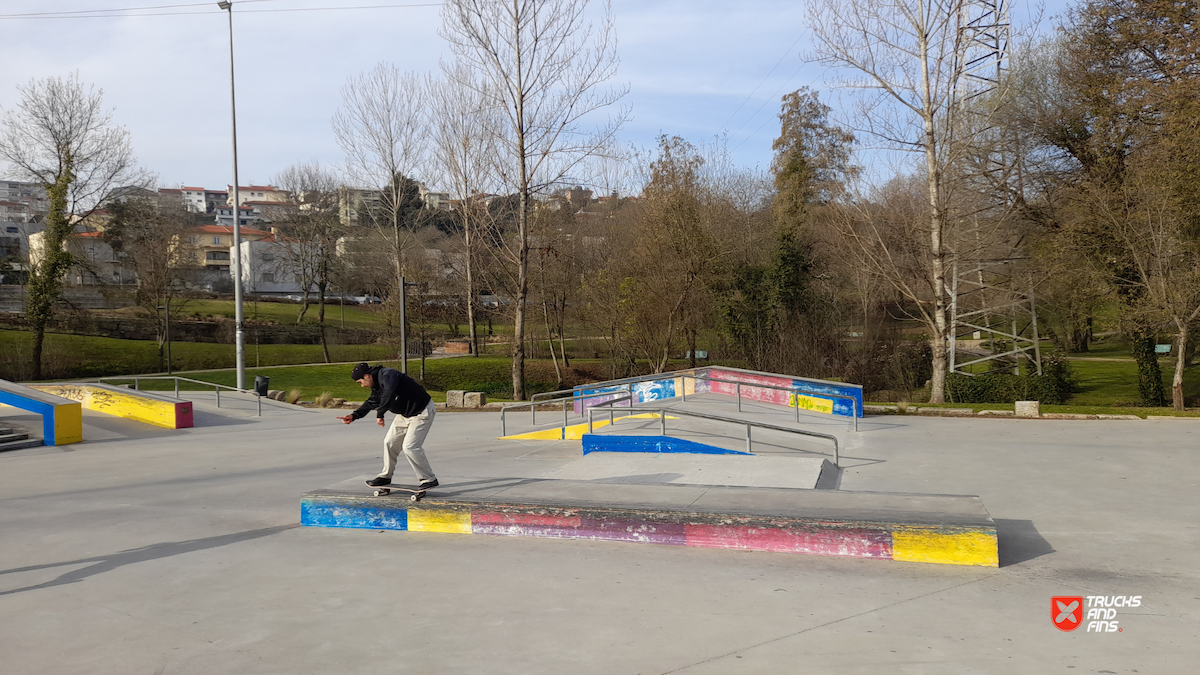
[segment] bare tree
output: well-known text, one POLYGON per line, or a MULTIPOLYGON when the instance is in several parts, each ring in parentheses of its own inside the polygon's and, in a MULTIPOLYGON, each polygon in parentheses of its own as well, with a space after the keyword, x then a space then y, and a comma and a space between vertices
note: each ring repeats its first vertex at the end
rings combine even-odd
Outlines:
POLYGON ((285 221, 281 238, 279 268, 299 282, 302 292, 302 307, 296 321, 300 323, 309 305, 309 294, 315 289, 317 296, 318 323, 325 361, 330 362, 325 320, 326 299, 328 290, 337 273, 340 262, 337 243, 342 231, 339 214, 337 177, 315 162, 292 165, 276 177, 275 183, 293 196, 293 201, 282 207, 278 213, 285 221))
POLYGON ((156 318, 156 336, 161 360, 170 320, 181 316, 190 295, 187 283, 197 268, 182 244, 191 219, 181 200, 161 197, 135 197, 124 200, 115 200, 107 206, 111 217, 103 233, 104 238, 114 249, 124 254, 122 258, 135 275, 137 283, 136 303, 156 318))
POLYGON ((0 157, 10 163, 10 173, 18 179, 40 183, 49 194, 50 208, 46 221, 44 254, 30 270, 26 312, 34 332, 32 360, 32 379, 41 379, 44 333, 61 293, 63 276, 72 263, 72 256, 63 246, 74 229, 75 217, 86 215, 114 186, 146 183, 146 178, 136 167, 128 132, 112 122, 112 112, 102 108, 102 92, 80 82, 77 72, 64 78, 50 77, 17 88, 22 97, 15 110, 6 111, 0 127, 0 157))
MULTIPOLYGON (((968 143, 958 135, 956 95, 964 77, 958 21, 962 0, 816 0, 810 4, 809 13, 819 61, 831 67, 854 69, 860 76, 843 82, 861 92, 854 125, 892 149, 919 154, 923 160, 919 168, 925 183, 925 240, 919 260, 928 279, 928 293, 913 293, 914 287, 897 288, 916 304, 919 317, 931 333, 933 370, 930 402, 944 402, 947 363, 948 309, 947 275, 951 254, 947 232, 952 221, 950 187, 946 179, 948 170, 968 143)), ((886 264, 886 257, 872 256, 886 264)))
POLYGON ((387 237, 391 248, 397 289, 404 272, 404 254, 413 244, 411 228, 404 218, 410 191, 410 179, 426 161, 428 131, 427 98, 423 79, 419 74, 401 71, 392 64, 380 63, 372 70, 349 80, 342 90, 343 104, 332 119, 333 128, 338 141, 346 155, 348 175, 362 187, 380 191, 378 226, 387 237))
POLYGON ((514 399, 525 399, 524 345, 529 275, 531 199, 560 182, 586 157, 606 148, 624 116, 623 112, 601 130, 584 131, 582 118, 618 101, 626 89, 601 89, 601 85, 615 74, 617 63, 611 6, 605 1, 605 16, 597 26, 585 16, 589 0, 516 0, 504 3, 487 0, 451 0, 443 5, 441 33, 464 68, 475 75, 462 83, 475 89, 488 105, 499 109, 504 124, 493 131, 499 152, 497 171, 503 182, 516 192, 519 200, 517 236, 509 251, 516 268, 512 377, 514 399))
POLYGON ((476 290, 478 283, 476 264, 480 235, 490 215, 486 206, 478 196, 496 184, 494 157, 496 152, 494 130, 498 122, 495 109, 487 107, 487 98, 480 93, 484 88, 482 84, 472 81, 474 75, 459 63, 444 67, 448 71, 445 81, 431 83, 429 88, 433 107, 431 123, 436 150, 435 156, 439 175, 456 199, 454 214, 462 239, 461 272, 472 355, 478 355, 476 290))

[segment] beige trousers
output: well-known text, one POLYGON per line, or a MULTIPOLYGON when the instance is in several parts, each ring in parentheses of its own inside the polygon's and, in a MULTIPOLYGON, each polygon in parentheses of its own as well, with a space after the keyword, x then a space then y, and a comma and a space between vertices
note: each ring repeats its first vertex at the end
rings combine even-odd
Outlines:
POLYGON ((391 479, 395 470, 398 456, 402 451, 420 482, 435 480, 435 476, 426 457, 422 444, 432 425, 435 414, 435 405, 431 400, 425 410, 413 417, 396 416, 384 439, 384 448, 385 462, 383 471, 378 476, 391 479))

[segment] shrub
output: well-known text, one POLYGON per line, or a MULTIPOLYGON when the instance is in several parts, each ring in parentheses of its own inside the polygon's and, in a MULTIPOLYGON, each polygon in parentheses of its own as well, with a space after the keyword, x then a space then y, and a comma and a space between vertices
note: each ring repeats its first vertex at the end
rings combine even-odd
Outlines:
POLYGON ((1048 404, 1062 404, 1075 389, 1076 381, 1068 362, 1059 353, 1044 356, 1041 375, 988 374, 971 376, 952 372, 947 380, 947 393, 950 400, 956 403, 1011 403, 1022 400, 1036 400, 1048 404))

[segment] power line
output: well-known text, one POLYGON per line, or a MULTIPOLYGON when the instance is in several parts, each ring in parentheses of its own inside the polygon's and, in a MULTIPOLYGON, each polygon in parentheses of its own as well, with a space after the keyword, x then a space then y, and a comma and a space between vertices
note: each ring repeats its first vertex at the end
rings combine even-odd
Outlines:
POLYGON ((765 82, 770 76, 787 57, 803 38, 809 27, 805 27, 795 41, 785 52, 785 53, 746 98, 721 126, 723 130, 729 123, 765 82))
MULTIPOLYGON (((211 2, 198 3, 120 8, 62 11, 0 15, 0 18, 65 18, 69 15, 82 15, 102 13, 131 12, 147 10, 172 9, 211 6, 211 2)), ((273 2, 278 0, 239 0, 239 3, 273 2)))
MULTIPOLYGON (((159 9, 184 9, 207 6, 213 3, 188 4, 135 8, 118 8, 103 10, 88 10, 75 12, 43 13, 8 15, 0 15, 0 20, 42 20, 141 17, 205 15, 216 13, 218 10, 206 11, 146 12, 142 10, 159 9)), ((438 3, 419 3, 326 7, 261 9, 240 10, 238 14, 310 12, 431 7, 442 6, 438 3)), ((239 4, 255 2, 271 2, 280 0, 239 0, 239 4)))
MULTIPOLYGON (((782 91, 800 71, 806 65, 802 63, 800 67, 780 86, 772 96, 772 98, 763 103, 760 107, 739 129, 731 134, 731 136, 736 134, 746 123, 760 112, 765 105, 782 91)), ((741 142, 730 151, 731 152, 739 148, 749 140, 752 138, 768 124, 773 120, 768 119, 753 132, 750 134, 741 142)), ((809 82, 810 86, 817 78, 815 75, 809 82)))

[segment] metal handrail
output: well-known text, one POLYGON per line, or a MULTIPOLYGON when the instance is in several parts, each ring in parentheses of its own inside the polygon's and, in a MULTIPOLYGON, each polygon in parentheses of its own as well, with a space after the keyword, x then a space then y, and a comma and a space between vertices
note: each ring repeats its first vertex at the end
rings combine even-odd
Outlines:
POLYGON ((241 393, 252 394, 256 397, 257 407, 257 417, 262 415, 261 395, 255 390, 247 390, 232 386, 203 381, 177 376, 107 376, 96 379, 102 383, 107 380, 134 380, 134 391, 139 390, 140 380, 173 380, 175 385, 174 398, 180 399, 179 381, 184 381, 213 387, 216 395, 216 406, 220 408, 220 389, 226 389, 241 393))
MULTIPOLYGON (((602 396, 610 396, 614 392, 601 392, 603 393, 581 394, 570 398, 566 397, 544 402, 545 403, 554 403, 559 402, 563 404, 563 419, 564 427, 569 425, 569 417, 567 405, 568 402, 572 403, 577 399, 581 399, 592 398, 602 396)), ((505 414, 507 410, 528 407, 534 410, 539 403, 532 396, 530 401, 513 403, 502 405, 500 410, 501 416, 502 432, 502 436, 506 436, 506 418, 505 414)), ((533 424, 537 424, 535 413, 532 417, 533 424)), ((542 394, 555 393, 563 393, 561 392, 542 392, 542 394)), ((631 397, 626 397, 618 400, 630 400, 631 397)))
MULTIPOLYGON (((570 394, 570 400, 591 398, 600 396, 609 395, 610 392, 601 392, 589 394, 581 394, 575 389, 569 390, 560 390, 549 392, 540 392, 532 395, 529 402, 531 413, 531 423, 536 425, 536 404, 539 396, 543 397, 564 394, 570 394)), ((567 400, 566 396, 546 402, 551 403, 562 400, 567 400)))
MULTIPOLYGON (((752 442, 752 428, 757 427, 777 431, 814 437, 832 441, 834 446, 834 465, 840 467, 840 451, 838 439, 833 435, 799 429, 794 429, 776 425, 708 414, 671 408, 647 407, 630 406, 627 410, 631 412, 641 411, 648 412, 655 412, 659 414, 661 435, 666 436, 666 422, 667 414, 685 416, 743 425, 746 429, 746 444, 747 452, 751 452, 752 442)), ((588 409, 588 425, 589 433, 593 433, 593 412, 599 405, 588 409)))
MULTIPOLYGON (((714 382, 718 382, 736 385, 735 392, 737 399, 738 411, 742 412, 740 391, 742 386, 755 388, 785 391, 798 395, 802 392, 819 396, 824 396, 849 400, 852 408, 852 423, 854 432, 858 432, 858 402, 854 397, 845 395, 814 391, 800 387, 785 387, 753 383, 746 383, 733 380, 728 380, 706 376, 684 374, 677 377, 714 382)), ((800 422, 800 406, 797 400, 796 411, 796 422, 800 422)), ((680 394, 682 401, 686 401, 686 387, 680 394)))

